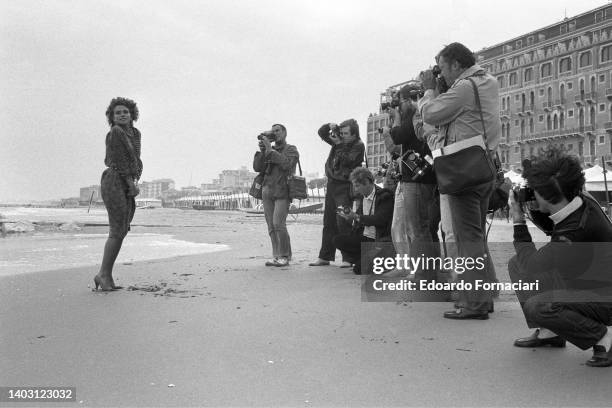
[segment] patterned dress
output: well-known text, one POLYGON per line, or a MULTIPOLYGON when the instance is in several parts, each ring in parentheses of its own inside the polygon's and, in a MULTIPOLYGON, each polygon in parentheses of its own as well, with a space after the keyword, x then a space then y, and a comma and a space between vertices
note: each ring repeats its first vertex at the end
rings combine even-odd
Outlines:
POLYGON ((141 133, 135 128, 124 129, 116 124, 106 136, 106 149, 105 164, 108 168, 103 172, 101 180, 101 193, 109 218, 109 237, 123 239, 130 229, 130 224, 133 218, 135 210, 135 197, 128 197, 128 185, 126 180, 136 180, 141 177, 143 166, 140 158, 141 150, 141 133))

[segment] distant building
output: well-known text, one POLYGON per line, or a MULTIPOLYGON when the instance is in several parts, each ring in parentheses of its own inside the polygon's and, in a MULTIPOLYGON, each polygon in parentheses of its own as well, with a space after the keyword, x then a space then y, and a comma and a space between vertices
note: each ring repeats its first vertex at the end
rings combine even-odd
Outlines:
POLYGON ((256 176, 256 173, 250 171, 243 165, 240 169, 236 170, 223 170, 219 175, 219 188, 226 190, 237 191, 235 192, 244 191, 248 191, 253 181, 256 176))
POLYGON ((188 186, 186 187, 181 187, 180 194, 182 196, 187 196, 200 195, 201 191, 198 187, 194 186, 188 186))
POLYGON ((606 161, 612 159, 612 144, 609 137, 612 132, 612 6, 606 5, 593 10, 487 48, 476 53, 478 63, 496 77, 500 86, 500 114, 502 121, 502 137, 499 152, 504 168, 520 168, 522 160, 536 154, 539 148, 551 144, 563 145, 570 153, 578 155, 585 164, 594 164, 602 155, 606 161))
POLYGON ((100 189, 100 185, 91 185, 93 186, 84 187, 80 188, 79 201, 82 204, 89 204, 90 199, 94 202, 102 201, 100 189), (91 197, 93 192, 93 198, 91 197))
POLYGON ((169 190, 173 190, 175 187, 175 182, 171 179, 160 179, 149 182, 143 182, 139 183, 140 193, 139 197, 144 198, 164 198, 169 190))

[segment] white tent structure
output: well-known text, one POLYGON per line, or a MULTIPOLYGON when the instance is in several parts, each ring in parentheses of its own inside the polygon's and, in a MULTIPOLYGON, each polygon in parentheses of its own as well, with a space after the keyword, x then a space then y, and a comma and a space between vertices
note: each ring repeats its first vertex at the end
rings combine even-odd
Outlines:
POLYGON ((505 173, 504 174, 504 178, 509 178, 513 184, 523 184, 524 182, 522 175, 512 170, 509 171, 505 173))
MULTIPOLYGON (((588 191, 605 191, 604 176, 604 170, 600 165, 596 165, 592 167, 584 170, 584 173, 586 182, 585 186, 588 191)), ((612 191, 612 172, 606 171, 605 177, 607 177, 608 185, 608 189, 612 191)))

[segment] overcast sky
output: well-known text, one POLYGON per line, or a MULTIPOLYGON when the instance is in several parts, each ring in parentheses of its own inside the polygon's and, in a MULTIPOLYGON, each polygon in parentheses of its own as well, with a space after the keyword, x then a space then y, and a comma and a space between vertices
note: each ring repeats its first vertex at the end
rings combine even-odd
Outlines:
POLYGON ((566 12, 569 17, 606 4, 605 1, 580 0, 510 1, 506 2, 445 0, 430 2, 400 1, 289 1, 194 1, 0 0, 0 201, 51 199, 78 196, 79 187, 98 184, 104 167, 104 142, 108 127, 104 113, 112 97, 127 96, 137 101, 142 116, 136 125, 142 132, 143 181, 172 177, 178 187, 211 182, 222 169, 251 168, 257 134, 278 122, 287 125, 289 143, 297 145, 304 171, 322 173, 329 148, 315 134, 321 123, 356 118, 364 136, 368 114, 377 111, 380 92, 390 85, 410 79, 433 63, 433 57, 444 45, 457 40, 476 51, 562 20, 566 12))

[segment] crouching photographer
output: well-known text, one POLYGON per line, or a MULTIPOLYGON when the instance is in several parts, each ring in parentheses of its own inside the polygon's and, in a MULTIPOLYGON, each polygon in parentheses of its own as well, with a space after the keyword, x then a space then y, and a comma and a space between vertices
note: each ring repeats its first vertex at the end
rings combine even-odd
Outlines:
POLYGON ((612 260, 612 224, 595 200, 583 190, 585 179, 578 159, 556 148, 550 148, 531 162, 525 161, 523 165, 528 188, 510 194, 509 204, 514 224, 514 246, 517 254, 509 261, 509 274, 513 285, 518 284, 521 289, 516 292, 529 328, 537 329, 531 336, 518 339, 513 344, 518 347, 564 347, 567 340, 583 350, 593 348, 593 355, 585 365, 597 367, 612 366, 612 285, 612 274, 610 267, 612 260), (525 221, 525 210, 531 220, 551 237, 551 241, 539 249, 535 247, 525 221))
POLYGON ((334 246, 345 253, 346 259, 354 265, 353 270, 354 274, 361 274, 362 243, 390 241, 390 233, 393 208, 393 195, 391 191, 381 188, 374 184, 374 175, 366 168, 360 167, 353 170, 350 175, 350 179, 357 197, 354 210, 349 206, 341 206, 336 209, 337 215, 353 225, 353 232, 349 233, 336 235, 333 239, 334 246))
POLYGON ((255 153, 253 165, 254 170, 263 175, 262 188, 261 192, 265 217, 272 246, 273 254, 273 259, 266 262, 266 266, 284 266, 288 265, 292 255, 289 235, 286 227, 286 223, 290 202, 287 181, 288 176, 294 174, 299 155, 296 147, 286 143, 287 130, 282 124, 275 124, 270 131, 264 132, 258 136, 259 151, 255 153))

